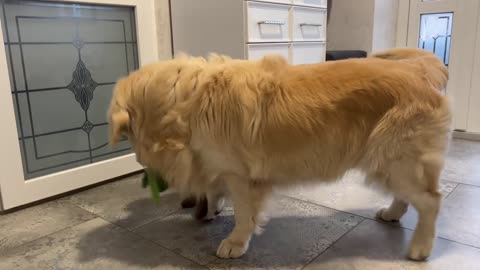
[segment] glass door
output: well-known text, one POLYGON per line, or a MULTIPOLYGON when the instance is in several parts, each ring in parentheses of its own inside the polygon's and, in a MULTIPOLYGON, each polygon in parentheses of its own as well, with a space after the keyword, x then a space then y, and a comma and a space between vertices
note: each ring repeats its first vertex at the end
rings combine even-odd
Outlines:
MULTIPOLYGON (((446 92, 446 94, 452 97, 454 112, 454 129, 466 131, 468 128, 470 109, 470 94, 473 72, 475 48, 475 38, 477 30, 478 11, 480 6, 480 0, 459 1, 457 0, 409 0, 408 14, 404 14, 400 13, 399 22, 408 23, 406 45, 409 47, 417 47, 432 51, 445 63, 449 70, 450 76, 446 92), (402 17, 409 16, 406 22, 402 17)), ((400 6, 405 6, 408 1, 402 2, 400 6)))
POLYGON ((1 144, 3 151, 0 155, 0 168, 2 172, 0 186, 3 208, 7 209, 126 174, 141 169, 131 153, 129 144, 125 141, 112 149, 108 144, 108 127, 106 116, 113 88, 117 79, 128 74, 142 64, 158 59, 156 40, 153 1, 59 1, 1 0, 1 27, 4 52, 0 52, 0 73, 2 86, 0 92, 0 119, 3 124, 1 144))

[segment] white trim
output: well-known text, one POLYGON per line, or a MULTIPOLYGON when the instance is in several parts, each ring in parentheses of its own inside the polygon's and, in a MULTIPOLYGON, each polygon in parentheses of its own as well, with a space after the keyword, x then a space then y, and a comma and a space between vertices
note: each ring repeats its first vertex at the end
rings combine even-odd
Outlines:
MULTIPOLYGON (((0 141, 0 169, 1 173, 0 186, 2 205, 4 210, 63 193, 123 175, 139 170, 141 166, 136 162, 133 154, 128 155, 71 169, 25 181, 16 125, 13 100, 11 94, 6 54, 0 51, 0 123, 2 123, 2 137, 0 141)), ((154 0, 63 0, 63 2, 69 2, 93 4, 122 5, 135 7, 137 28, 139 61, 142 66, 159 59, 159 50, 156 27, 156 21, 154 0)), ((0 26, 0 43, 4 43, 2 31, 0 26)), ((58 2, 58 0, 48 0, 58 2)))
MULTIPOLYGON (((0 172, 2 172, 2 176, 0 178, 0 187, 3 210, 12 207, 10 202, 12 199, 10 195, 16 191, 19 180, 24 180, 22 161, 20 151, 20 147, 18 139, 18 135, 14 110, 14 105, 11 93, 11 89, 8 65, 5 51, 0 49, 0 123, 2 123, 2 136, 0 140, 0 149, 2 149, 0 153, 0 172)), ((3 24, 3 19, 0 22, 0 43, 4 44, 3 32, 2 28, 3 24)))

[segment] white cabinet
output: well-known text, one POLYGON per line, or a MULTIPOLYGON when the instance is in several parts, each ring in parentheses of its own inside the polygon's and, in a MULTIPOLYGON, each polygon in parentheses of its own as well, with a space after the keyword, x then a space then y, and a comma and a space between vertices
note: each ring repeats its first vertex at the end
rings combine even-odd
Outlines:
POLYGON ((327 19, 326 10, 322 9, 307 8, 301 7, 293 7, 292 11, 292 15, 291 36, 294 41, 326 41, 326 27, 327 19))
POLYGON ((256 42, 285 42, 290 40, 289 31, 289 16, 290 18, 289 10, 289 6, 263 3, 257 2, 250 2, 246 2, 247 39, 249 43, 256 42))
POLYGON ((252 60, 256 60, 261 59, 264 55, 269 54, 278 54, 282 56, 286 59, 290 59, 290 50, 291 44, 287 43, 278 43, 264 44, 260 43, 258 44, 248 44, 247 47, 247 51, 246 58, 252 60))
POLYGON ((301 64, 324 62, 326 49, 327 5, 327 0, 266 0, 262 1, 226 0, 176 0, 170 1, 172 29, 172 47, 174 53, 184 52, 197 56, 206 56, 210 53, 226 54, 234 58, 247 59, 259 59, 268 54, 279 54, 285 57, 291 64, 301 64))
POLYGON ((316 7, 320 7, 327 8, 327 0, 293 0, 293 3, 297 5, 302 5, 316 7))
POLYGON ((325 61, 325 50, 326 44, 323 42, 307 42, 303 43, 294 43, 291 47, 291 64, 308 64, 317 63, 325 61))
POLYGON ((276 3, 287 4, 291 4, 292 2, 292 0, 256 0, 259 2, 265 2, 276 3))

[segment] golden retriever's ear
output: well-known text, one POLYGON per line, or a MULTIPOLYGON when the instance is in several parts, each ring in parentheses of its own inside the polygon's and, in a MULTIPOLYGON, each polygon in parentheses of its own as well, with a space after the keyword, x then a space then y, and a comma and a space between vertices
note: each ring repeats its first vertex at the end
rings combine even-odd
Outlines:
POLYGON ((110 125, 110 144, 113 145, 117 144, 120 140, 122 136, 123 135, 127 133, 130 125, 130 118, 129 114, 126 110, 122 110, 111 114, 110 125))

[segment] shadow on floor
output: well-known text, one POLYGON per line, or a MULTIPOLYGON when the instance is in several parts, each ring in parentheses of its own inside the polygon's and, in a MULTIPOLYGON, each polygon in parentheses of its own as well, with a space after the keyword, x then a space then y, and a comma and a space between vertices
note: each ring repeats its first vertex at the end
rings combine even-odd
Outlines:
MULTIPOLYGON (((263 267, 268 268, 300 268, 315 258, 359 222, 348 225, 349 214, 338 212, 323 216, 293 216, 278 217, 270 220, 263 234, 253 237, 249 251, 242 258, 233 260, 223 260, 215 257, 216 248, 222 239, 228 236, 233 227, 234 223, 232 212, 228 211, 210 223, 196 221, 191 218, 189 211, 181 210, 169 217, 157 220, 141 228, 139 234, 133 234, 110 224, 96 229, 86 234, 79 242, 80 261, 85 262, 104 258, 121 261, 131 265, 150 267, 162 265, 175 265, 176 261, 168 256, 161 256, 163 248, 151 243, 155 242, 202 265, 209 264, 218 267, 227 267, 235 265, 241 268, 263 267), (117 241, 119 233, 128 240, 117 241)), ((379 232, 371 234, 355 234, 351 244, 353 248, 346 252, 330 252, 324 260, 333 260, 351 257, 363 257, 373 260, 389 261, 393 258, 404 259, 412 232, 394 226, 379 224, 379 232), (379 249, 383 252, 364 252, 371 249, 375 250, 379 249)), ((127 219, 135 219, 140 205, 148 204, 145 199, 133 202, 126 207, 130 209, 135 209, 127 219)), ((447 251, 442 248, 442 253, 447 251)))

